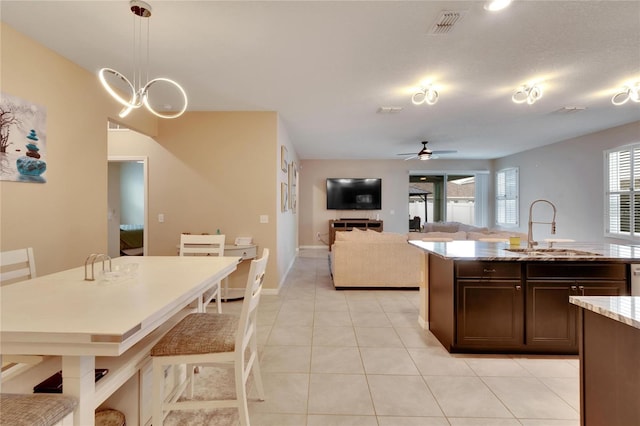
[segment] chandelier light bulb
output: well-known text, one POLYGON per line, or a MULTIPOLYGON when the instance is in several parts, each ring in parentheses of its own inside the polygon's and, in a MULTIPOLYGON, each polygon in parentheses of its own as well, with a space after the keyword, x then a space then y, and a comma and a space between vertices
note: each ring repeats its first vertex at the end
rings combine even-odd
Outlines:
POLYGON ((414 105, 420 105, 425 103, 429 105, 434 105, 438 100, 439 96, 438 92, 434 89, 432 85, 428 85, 427 87, 420 87, 414 94, 411 99, 414 105))
POLYGON ((518 104, 525 103, 531 105, 541 98, 543 94, 543 88, 539 85, 536 84, 532 85, 524 85, 518 88, 512 97, 512 101, 518 104))
POLYGON ((512 0, 490 0, 485 3, 484 8, 485 10, 493 12, 502 10, 510 5, 512 0))
POLYGON ((622 90, 614 95, 611 100, 612 104, 616 106, 619 106, 624 104, 630 100, 633 102, 640 102, 640 81, 638 81, 633 83, 629 83, 624 86, 622 90))

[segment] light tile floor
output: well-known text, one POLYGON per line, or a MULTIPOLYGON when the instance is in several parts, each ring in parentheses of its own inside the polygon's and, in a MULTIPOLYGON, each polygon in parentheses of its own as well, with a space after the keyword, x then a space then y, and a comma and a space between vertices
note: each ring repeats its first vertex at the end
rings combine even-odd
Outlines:
MULTIPOLYGON (((250 401, 251 423, 258 426, 428 426, 432 425, 479 426, 579 426, 579 374, 577 357, 481 355, 450 355, 433 336, 418 325, 419 301, 418 291, 372 290, 334 290, 330 276, 326 250, 301 250, 278 296, 264 295, 259 310, 259 340, 266 401, 250 401)), ((223 307, 227 311, 239 308, 239 304, 229 303, 223 307)))

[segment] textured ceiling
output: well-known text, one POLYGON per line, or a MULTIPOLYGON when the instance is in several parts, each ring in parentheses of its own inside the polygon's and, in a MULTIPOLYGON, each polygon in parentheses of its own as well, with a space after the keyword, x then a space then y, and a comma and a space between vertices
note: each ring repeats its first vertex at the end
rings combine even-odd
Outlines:
MULTIPOLYGON (((500 13, 487 12, 480 1, 151 1, 151 77, 168 76, 181 83, 189 95, 189 110, 277 110, 301 159, 369 158, 374 159, 398 159, 397 153, 418 152, 421 140, 429 140, 431 150, 458 150, 444 157, 464 159, 495 158, 640 119, 640 103, 614 107, 609 99, 626 80, 640 79, 640 1, 517 1, 500 13), (546 93, 535 105, 515 105, 510 97, 518 86, 532 80, 540 81, 546 93), (426 80, 432 80, 441 93, 438 104, 417 106, 410 102, 411 90, 426 80), (445 10, 462 11, 465 15, 448 34, 428 34, 439 14, 445 10), (401 112, 380 115, 376 110, 386 106, 401 107, 401 112), (586 107, 582 112, 561 112, 562 107, 586 107)), ((133 18, 126 1, 6 1, 0 2, 0 20, 92 72, 107 66, 131 75, 133 18)))

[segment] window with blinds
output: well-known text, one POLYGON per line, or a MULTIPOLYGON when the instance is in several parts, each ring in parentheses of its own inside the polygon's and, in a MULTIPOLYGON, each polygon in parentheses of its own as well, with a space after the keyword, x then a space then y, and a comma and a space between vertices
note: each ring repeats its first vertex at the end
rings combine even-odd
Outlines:
POLYGON ((612 237, 636 239, 640 238, 640 143, 639 143, 605 152, 605 186, 606 190, 605 199, 605 235, 612 237))
POLYGON ((518 168, 506 168, 496 172, 496 215, 496 225, 504 227, 511 227, 518 226, 519 222, 519 208, 518 199, 519 193, 518 168))

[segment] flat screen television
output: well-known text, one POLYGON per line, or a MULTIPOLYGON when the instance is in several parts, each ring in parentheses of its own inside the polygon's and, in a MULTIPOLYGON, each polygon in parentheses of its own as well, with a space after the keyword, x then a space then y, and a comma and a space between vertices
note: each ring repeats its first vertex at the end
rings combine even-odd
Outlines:
POLYGON ((334 210, 381 210, 381 199, 382 191, 381 178, 326 178, 327 209, 334 210))

